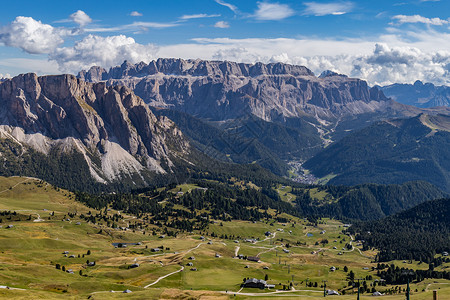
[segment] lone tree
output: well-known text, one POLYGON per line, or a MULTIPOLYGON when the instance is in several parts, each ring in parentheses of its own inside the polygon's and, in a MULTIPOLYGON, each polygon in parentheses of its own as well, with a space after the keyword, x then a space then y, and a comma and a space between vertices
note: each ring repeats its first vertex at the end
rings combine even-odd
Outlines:
POLYGON ((353 271, 350 271, 348 275, 348 278, 350 281, 354 281, 355 277, 355 275, 353 271))

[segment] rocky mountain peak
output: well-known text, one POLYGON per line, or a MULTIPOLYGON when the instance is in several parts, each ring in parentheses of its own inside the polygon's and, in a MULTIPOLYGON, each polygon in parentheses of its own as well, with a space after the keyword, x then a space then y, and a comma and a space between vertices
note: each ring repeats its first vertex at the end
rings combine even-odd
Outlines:
POLYGON ((348 77, 347 75, 341 74, 338 73, 330 70, 326 70, 324 71, 317 77, 322 78, 335 76, 348 77))
POLYGON ((43 153, 48 153, 52 148, 75 149, 83 153, 93 176, 100 181, 119 179, 122 173, 138 173, 142 170, 153 171, 161 173, 168 172, 161 165, 171 167, 173 154, 189 154, 189 144, 172 122, 164 118, 157 118, 140 97, 136 96, 132 90, 124 86, 107 86, 105 82, 95 83, 88 83, 71 75, 39 76, 31 73, 17 76, 0 84, 0 137, 13 139, 32 147, 43 153))
POLYGON ((305 67, 278 63, 264 64, 259 62, 254 64, 237 63, 226 61, 207 61, 198 59, 194 60, 189 60, 169 58, 160 58, 160 59, 152 61, 147 64, 143 62, 138 63, 134 65, 126 61, 122 65, 111 68, 107 73, 104 69, 97 67, 93 67, 88 71, 81 71, 77 77, 90 81, 100 81, 100 76, 97 74, 101 74, 101 80, 114 79, 122 79, 126 77, 141 77, 158 74, 182 76, 210 76, 214 77, 239 76, 254 77, 264 75, 280 75, 303 76, 314 76, 313 72, 305 67), (107 75, 104 75, 105 71, 107 75))

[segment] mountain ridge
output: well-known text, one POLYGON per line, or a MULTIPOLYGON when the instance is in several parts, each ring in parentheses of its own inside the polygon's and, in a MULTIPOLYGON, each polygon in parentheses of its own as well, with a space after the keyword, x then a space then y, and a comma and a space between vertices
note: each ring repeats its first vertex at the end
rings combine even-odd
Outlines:
POLYGON ((279 63, 269 64, 258 63, 254 64, 247 64, 224 61, 161 59, 146 64, 142 62, 134 65, 125 62, 120 66, 112 68, 108 71, 100 67, 93 67, 88 71, 81 71, 77 77, 93 82, 106 81, 108 85, 125 85, 132 89, 147 103, 156 107, 170 107, 203 117, 217 119, 235 118, 247 113, 253 114, 266 121, 270 121, 286 117, 301 117, 304 112, 325 119, 334 119, 341 115, 375 110, 380 107, 380 102, 389 100, 376 88, 369 88, 366 81, 331 74, 323 78, 318 78, 306 67, 279 63))
POLYGON ((426 180, 449 192, 450 188, 450 166, 447 160, 450 155, 450 133, 449 128, 450 116, 444 115, 433 115, 421 114, 416 117, 390 120, 375 123, 361 130, 354 132, 326 148, 305 163, 304 167, 319 177, 334 175, 329 184, 344 184, 349 185, 365 183, 400 183, 411 180, 426 180))
POLYGON ((424 108, 441 106, 450 107, 450 87, 446 86, 437 86, 431 83, 424 83, 418 80, 413 84, 402 84, 396 83, 391 85, 379 87, 387 96, 392 98, 399 102, 406 104, 424 108))
POLYGON ((172 121, 164 117, 157 118, 142 100, 126 87, 107 87, 105 83, 87 83, 71 75, 38 76, 31 73, 17 76, 0 84, 0 138, 9 139, 19 144, 30 146, 39 152, 48 155, 53 148, 65 152, 75 149, 81 152, 89 168, 91 176, 98 182, 105 183, 113 181, 125 174, 130 177, 137 173, 145 183, 145 179, 141 174, 143 170, 163 174, 169 171, 175 157, 188 157, 190 145, 172 121))

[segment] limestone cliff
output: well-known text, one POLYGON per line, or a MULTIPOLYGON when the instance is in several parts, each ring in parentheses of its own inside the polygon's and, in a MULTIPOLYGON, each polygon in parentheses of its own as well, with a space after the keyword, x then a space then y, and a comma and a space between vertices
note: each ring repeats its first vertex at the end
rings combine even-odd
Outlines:
POLYGON ((49 154, 52 150, 69 151, 75 149, 83 154, 91 174, 97 181, 105 183, 118 180, 124 176, 133 176, 138 175, 145 181, 141 173, 148 172, 164 173, 170 172, 174 158, 186 158, 190 150, 189 144, 171 120, 164 117, 157 118, 150 110, 143 100, 126 87, 112 87, 103 82, 97 83, 89 83, 70 75, 45 76, 39 77, 35 74, 23 74, 0 83, 0 138, 13 140, 18 143, 29 146, 42 153, 49 154))

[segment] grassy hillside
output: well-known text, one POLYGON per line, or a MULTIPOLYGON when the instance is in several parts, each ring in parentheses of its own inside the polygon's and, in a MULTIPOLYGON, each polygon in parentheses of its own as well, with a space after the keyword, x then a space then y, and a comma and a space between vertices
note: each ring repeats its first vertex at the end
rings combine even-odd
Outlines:
POLYGON ((450 133, 448 124, 450 117, 446 116, 434 116, 421 115, 408 119, 401 119, 377 123, 357 132, 353 133, 328 147, 305 163, 304 167, 313 172, 317 177, 334 176, 328 183, 351 185, 365 183, 379 183, 384 184, 401 183, 413 180, 424 180, 430 182, 448 192, 450 191, 450 146, 450 133))
MULTIPOLYGON (((98 210, 74 201, 75 195, 33 178, 0 177, 0 217, 2 221, 0 231, 0 286, 7 286, 11 288, 0 288, 0 297, 11 299, 50 299, 69 298, 112 299, 119 298, 142 299, 154 298, 227 299, 248 299, 256 295, 263 299, 273 299, 279 296, 306 297, 314 299, 322 298, 322 280, 327 280, 327 287, 346 293, 339 299, 355 299, 356 289, 348 286, 348 276, 351 270, 358 277, 366 278, 369 285, 378 278, 373 259, 377 252, 373 250, 365 251, 342 232, 345 228, 340 221, 321 218, 314 223, 285 214, 278 214, 285 219, 281 223, 275 219, 276 212, 270 208, 267 212, 272 216, 261 221, 211 220, 204 229, 191 232, 178 231, 177 237, 166 234, 164 238, 159 238, 167 229, 165 224, 154 225, 154 216, 144 213, 134 215, 112 208, 98 210), (263 279, 267 275, 269 284, 275 284, 276 289, 262 290, 239 287, 244 277, 254 277, 263 279), (259 263, 237 258, 240 253, 244 256, 257 255, 262 259, 259 263), (126 248, 115 248, 112 243, 129 243, 126 248), (73 274, 62 271, 62 267, 73 270, 73 274), (87 266, 87 260, 96 262, 95 266, 87 266), (139 263, 139 268, 129 268, 133 263, 139 263), (284 286, 289 287, 292 281, 292 290, 283 290, 284 286), (124 289, 130 289, 133 293, 123 294, 124 289), (329 270, 331 266, 337 267, 335 272, 329 270), (158 246, 162 251, 152 252, 158 246), (350 250, 346 244, 353 244, 350 250), (69 251, 67 258, 63 251, 69 251), (268 236, 264 235, 268 231, 272 233, 268 236), (255 239, 254 243, 245 240, 255 239)), ((448 281, 433 279, 412 284, 415 299, 424 299, 430 295, 432 289, 440 287, 440 297, 450 296, 448 281)), ((404 295, 390 285, 374 287, 383 292, 393 292, 386 299, 403 299, 404 295)), ((168 193, 177 194, 180 190, 184 193, 191 193, 199 188, 195 185, 172 186, 168 193)), ((444 270, 450 266, 445 263, 435 270, 444 270)), ((414 262, 410 267, 423 268, 414 262)), ((200 215, 201 210, 193 210, 193 214, 200 215)), ((362 297, 370 297, 371 293, 365 292, 362 297)))

